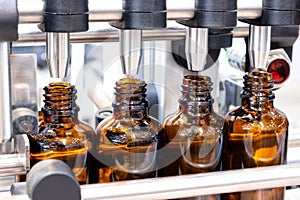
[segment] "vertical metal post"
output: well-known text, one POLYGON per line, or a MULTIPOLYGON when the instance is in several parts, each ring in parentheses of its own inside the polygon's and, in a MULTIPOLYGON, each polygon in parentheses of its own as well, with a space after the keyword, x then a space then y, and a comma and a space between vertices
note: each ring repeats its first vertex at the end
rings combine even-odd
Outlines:
POLYGON ((10 67, 10 42, 0 42, 0 96, 0 144, 10 139, 12 135, 12 127, 11 120, 12 122, 11 101, 11 88, 10 67))

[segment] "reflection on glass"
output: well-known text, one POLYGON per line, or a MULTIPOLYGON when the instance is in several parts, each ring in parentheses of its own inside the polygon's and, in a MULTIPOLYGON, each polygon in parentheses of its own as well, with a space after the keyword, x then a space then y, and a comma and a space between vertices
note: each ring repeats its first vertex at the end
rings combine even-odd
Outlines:
POLYGON ((78 120, 78 113, 79 109, 75 102, 76 98, 76 88, 67 83, 53 83, 44 88, 45 92, 44 96, 45 98, 44 102, 45 104, 42 110, 43 115, 41 116, 41 120, 39 126, 39 132, 35 133, 29 134, 30 148, 30 163, 31 167, 39 161, 49 159, 58 159, 63 161, 71 167, 76 177, 80 184, 84 184, 88 182, 88 164, 90 157, 90 153, 92 149, 92 141, 94 140, 95 134, 92 128, 86 124, 78 120))
MULTIPOLYGON (((237 169, 285 164, 286 162, 287 147, 288 121, 283 113, 274 108, 273 103, 274 95, 272 91, 273 83, 271 74, 261 71, 249 72, 244 77, 244 89, 241 95, 242 99, 242 106, 227 114, 225 121, 223 134, 224 140, 224 148, 222 158, 222 166, 223 170, 237 169)), ((279 200, 284 199, 284 188, 275 188, 269 189, 228 194, 222 195, 222 199, 238 200, 255 199, 274 199, 279 200)))
POLYGON ((125 78, 118 81, 115 88, 115 100, 113 104, 113 115, 100 123, 97 128, 97 133, 100 141, 98 149, 97 158, 99 169, 95 175, 98 179, 93 181, 102 183, 107 182, 145 178, 152 177, 156 177, 157 163, 157 151, 159 143, 159 134, 161 127, 158 121, 148 115, 148 102, 146 99, 146 86, 145 82, 138 79, 130 78, 125 78))
MULTIPOLYGON (((211 95, 212 87, 212 83, 210 77, 202 76, 185 76, 183 80, 182 89, 182 96, 179 101, 180 107, 177 112, 168 116, 165 120, 163 125, 163 129, 166 144, 163 151, 161 157, 165 165, 160 172, 160 176, 170 176, 184 174, 189 174, 216 171, 220 171, 220 164, 222 144, 222 139, 221 130, 224 122, 223 118, 216 114, 213 109, 213 100, 211 95)), ((196 199, 208 200, 209 199, 219 199, 219 195, 208 195, 210 196, 197 197, 196 199)))

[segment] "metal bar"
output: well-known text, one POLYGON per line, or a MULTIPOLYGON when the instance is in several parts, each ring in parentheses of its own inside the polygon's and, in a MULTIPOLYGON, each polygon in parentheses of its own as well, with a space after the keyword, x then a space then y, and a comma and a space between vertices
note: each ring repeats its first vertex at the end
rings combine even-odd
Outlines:
POLYGON ((194 12, 195 0, 184 0, 186 1, 178 0, 168 0, 166 1, 167 11, 167 18, 168 20, 185 19, 190 19, 194 17, 194 12))
POLYGON ((117 21, 121 19, 122 17, 122 0, 113 0, 105 1, 93 0, 89 0, 89 19, 91 22, 108 21, 117 21))
POLYGON ((0 177, 13 176, 26 174, 29 169, 30 160, 28 159, 30 158, 29 151, 29 142, 28 138, 26 134, 22 134, 24 135, 19 135, 14 137, 13 139, 8 141, 6 145, 10 146, 9 149, 10 151, 5 154, 0 155, 0 177), (23 148, 16 151, 20 146, 23 146, 23 148))
POLYGON ((17 153, 13 154, 8 154, 0 155, 0 177, 8 176, 12 176, 26 174, 27 171, 24 165, 24 164, 26 161, 26 155, 22 155, 17 153))
POLYGON ((262 0, 253 0, 249 1, 243 0, 237 0, 238 9, 237 16, 238 19, 252 19, 259 18, 261 15, 262 14, 263 2, 262 0))
POLYGON ((300 163, 280 166, 265 167, 221 172, 217 172, 193 175, 152 179, 107 184, 87 185, 82 186, 82 196, 84 200, 99 199, 132 199, 165 199, 184 198, 194 196, 200 196, 218 193, 224 193, 242 191, 271 188, 296 185, 300 183, 300 163))
POLYGON ((10 42, 0 42, 0 76, 1 74, 0 83, 0 96, 1 94, 0 101, 0 147, 2 147, 2 151, 0 148, 0 154, 2 153, 6 153, 6 151, 5 142, 9 140, 12 136, 12 114, 11 105, 12 107, 11 100, 11 90, 10 69, 10 58, 9 60, 10 52, 10 42))
MULTIPOLYGON (((122 0, 98 1, 100 0, 89 0, 89 19, 91 22, 110 21, 119 21, 122 17, 122 0)), ((43 0, 18 0, 19 23, 41 23, 43 19, 42 15, 43 11, 43 0)), ((194 17, 194 0, 167 0, 167 20, 189 19, 194 17)), ((257 18, 261 16, 262 4, 262 0, 237 0, 238 10, 238 18, 242 18, 253 19, 257 18)))
POLYGON ((43 17, 42 15, 44 3, 43 0, 18 0, 17 3, 18 4, 17 6, 19 14, 19 22, 20 24, 25 23, 40 23, 43 21, 43 17))
MULTIPOLYGON (((80 43, 80 42, 85 43, 90 42, 117 42, 119 39, 119 33, 117 29, 112 28, 106 29, 101 30, 84 32, 76 33, 71 33, 70 38, 71 42, 80 43)), ((175 27, 177 28, 171 28, 160 30, 143 30, 143 41, 158 40, 177 40, 184 39, 186 32, 186 28, 181 28, 175 27)), ((13 43, 39 42, 45 42, 46 38, 45 33, 41 32, 35 32, 31 33, 23 33, 19 34, 19 40, 13 43)), ((236 27, 233 31, 234 37, 244 37, 248 36, 249 32, 248 27, 236 27)))

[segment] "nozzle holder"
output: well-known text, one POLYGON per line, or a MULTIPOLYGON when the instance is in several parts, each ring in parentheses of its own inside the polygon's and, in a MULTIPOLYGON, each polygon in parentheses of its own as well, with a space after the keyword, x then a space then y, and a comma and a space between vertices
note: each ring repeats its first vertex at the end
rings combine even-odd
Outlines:
POLYGON ((245 22, 247 22, 245 23, 261 26, 274 26, 295 25, 300 25, 300 1, 298 0, 284 0, 286 1, 278 0, 263 0, 263 4, 262 13, 261 17, 256 19, 244 19, 240 21, 245 22))
POLYGON ((120 21, 109 23, 113 26, 120 29, 150 29, 165 28, 167 19, 166 14, 166 0, 125 0, 123 4, 123 9, 122 18, 120 21))
POLYGON ((88 31, 88 0, 45 0, 43 17, 44 17, 42 26, 40 26, 41 30, 47 32, 73 32, 88 31))
POLYGON ((4 0, 0 0, 0 6, 1 4, 0 11, 0 25, 1 29, 0 34, 0 40, 3 41, 14 41, 18 40, 18 21, 19 23, 18 17, 17 4, 17 0, 8 0, 10 1, 4 0))
POLYGON ((186 26, 197 28, 232 28, 236 26, 237 16, 237 1, 235 0, 196 0, 195 5, 194 18, 187 20, 181 20, 177 22, 181 24, 182 24, 186 26))

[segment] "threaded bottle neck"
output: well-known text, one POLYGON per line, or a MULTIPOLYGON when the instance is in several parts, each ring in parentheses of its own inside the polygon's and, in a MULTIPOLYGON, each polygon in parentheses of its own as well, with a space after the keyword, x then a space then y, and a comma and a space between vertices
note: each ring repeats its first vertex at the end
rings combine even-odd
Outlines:
POLYGON ((195 76, 189 75, 184 77, 182 87, 182 96, 179 101, 181 108, 186 112, 191 115, 206 115, 211 113, 212 109, 213 99, 211 95, 212 87, 212 82, 210 77, 206 76, 195 76))
POLYGON ((55 82, 57 83, 52 83, 48 86, 44 87, 44 107, 42 108, 42 112, 43 112, 45 117, 44 118, 45 120, 51 123, 61 123, 65 121, 65 120, 69 122, 75 120, 73 119, 77 120, 77 116, 79 109, 79 108, 76 103, 77 95, 76 96, 77 91, 74 86, 64 82, 55 82), (71 118, 74 120, 68 119, 66 118, 71 118))
POLYGON ((254 108, 260 107, 260 106, 264 105, 268 105, 272 106, 273 98, 274 100, 275 96, 272 90, 273 86, 273 79, 271 74, 265 71, 254 71, 246 74, 245 73, 244 79, 244 83, 243 92, 241 93, 242 103, 243 106, 250 106, 254 108))
POLYGON ((125 118, 128 117, 138 119, 145 117, 148 113, 148 102, 146 99, 146 83, 143 81, 139 79, 131 78, 124 78, 116 82, 115 91, 115 100, 113 103, 114 112, 115 118, 119 113, 121 118, 125 118))

